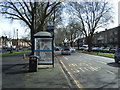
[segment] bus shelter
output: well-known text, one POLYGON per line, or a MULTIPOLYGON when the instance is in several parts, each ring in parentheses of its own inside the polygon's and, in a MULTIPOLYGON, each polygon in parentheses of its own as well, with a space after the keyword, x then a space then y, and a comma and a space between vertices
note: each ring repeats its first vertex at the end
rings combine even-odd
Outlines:
POLYGON ((38 65, 53 65, 54 68, 54 54, 53 39, 53 35, 52 37, 51 33, 43 31, 42 31, 40 32, 39 32, 35 34, 34 35, 34 40, 35 46, 34 51, 34 55, 38 57, 38 65))

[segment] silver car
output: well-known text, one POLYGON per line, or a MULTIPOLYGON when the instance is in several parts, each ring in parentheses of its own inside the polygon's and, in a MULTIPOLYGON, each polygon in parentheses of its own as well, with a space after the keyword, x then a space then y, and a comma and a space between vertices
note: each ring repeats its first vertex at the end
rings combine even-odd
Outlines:
POLYGON ((71 52, 70 47, 66 46, 62 48, 61 53, 62 54, 72 55, 71 54, 71 52))
POLYGON ((70 47, 70 50, 71 52, 75 52, 75 48, 74 47, 70 47))
POLYGON ((115 52, 115 57, 114 55, 115 63, 119 63, 120 59, 120 48, 118 48, 115 52))

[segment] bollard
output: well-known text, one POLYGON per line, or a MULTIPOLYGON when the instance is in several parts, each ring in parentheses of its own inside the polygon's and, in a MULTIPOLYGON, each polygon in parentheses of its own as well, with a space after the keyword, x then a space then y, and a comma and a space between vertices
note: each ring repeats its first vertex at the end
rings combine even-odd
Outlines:
POLYGON ((23 57, 24 60, 26 58, 26 54, 24 54, 23 57))

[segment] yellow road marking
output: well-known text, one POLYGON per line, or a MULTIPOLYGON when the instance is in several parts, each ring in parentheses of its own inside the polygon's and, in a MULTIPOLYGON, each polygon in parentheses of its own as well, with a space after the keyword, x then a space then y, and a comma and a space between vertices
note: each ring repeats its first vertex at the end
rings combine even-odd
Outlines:
POLYGON ((74 66, 74 64, 70 64, 73 66, 74 66))
POLYGON ((83 68, 88 71, 89 71, 89 69, 85 67, 83 68))
POLYGON ((64 56, 63 56, 67 61, 68 59, 68 58, 64 56))
POLYGON ((101 69, 101 67, 95 67, 93 68, 97 71, 101 69))
POLYGON ((89 68, 93 71, 94 71, 96 70, 92 67, 89 68))
MULTIPOLYGON (((83 88, 83 87, 79 82, 79 81, 75 79, 73 75, 69 72, 68 73, 74 81, 75 83, 78 87, 78 88, 83 88)), ((83 89, 81 89, 81 90, 82 90, 83 89)))
POLYGON ((75 71, 79 72, 81 71, 77 70, 75 71))
POLYGON ((69 66, 72 66, 72 64, 69 64, 69 66))
POLYGON ((77 66, 77 64, 74 65, 77 66))
MULTIPOLYGON (((78 88, 83 88, 83 86, 78 82, 80 81, 76 80, 72 74, 73 73, 68 72, 68 73, 73 80, 77 86, 78 88)), ((68 71, 68 70, 62 61, 60 59, 60 61, 64 68, 68 71)), ((81 90, 82 90, 83 89, 81 89, 81 90)))
POLYGON ((86 66, 89 66, 87 63, 86 66))
POLYGON ((82 68, 78 68, 83 72, 85 72, 82 68))
POLYGON ((72 67, 71 70, 73 71, 72 67))

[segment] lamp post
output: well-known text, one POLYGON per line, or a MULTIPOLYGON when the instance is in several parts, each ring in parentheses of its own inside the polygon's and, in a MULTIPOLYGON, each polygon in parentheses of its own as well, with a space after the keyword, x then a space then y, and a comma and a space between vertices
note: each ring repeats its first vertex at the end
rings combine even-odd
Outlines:
POLYGON ((17 52, 18 50, 18 28, 17 30, 17 52))

